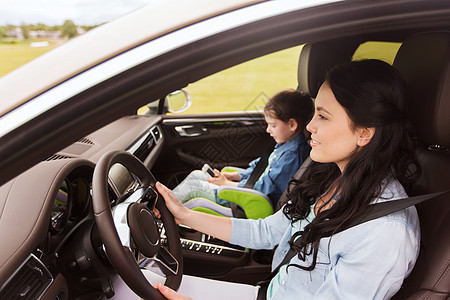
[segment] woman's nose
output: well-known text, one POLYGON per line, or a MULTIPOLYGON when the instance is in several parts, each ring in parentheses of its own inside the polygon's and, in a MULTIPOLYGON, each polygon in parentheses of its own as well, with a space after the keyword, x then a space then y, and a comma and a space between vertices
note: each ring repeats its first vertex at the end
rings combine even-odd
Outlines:
POLYGON ((269 133, 270 133, 270 126, 267 126, 266 128, 266 132, 269 133))
POLYGON ((314 123, 314 119, 312 119, 306 126, 306 130, 310 132, 310 133, 314 133, 315 131, 315 127, 313 121, 314 123))

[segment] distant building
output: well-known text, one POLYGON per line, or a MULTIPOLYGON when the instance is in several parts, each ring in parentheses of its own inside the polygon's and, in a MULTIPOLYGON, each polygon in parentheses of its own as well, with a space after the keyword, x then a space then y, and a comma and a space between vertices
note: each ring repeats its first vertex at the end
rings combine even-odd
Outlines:
POLYGON ((78 26, 76 27, 77 29, 77 35, 81 35, 85 33, 86 32, 82 27, 78 26))
POLYGON ((10 37, 22 40, 24 39, 24 37, 22 29, 19 27, 17 27, 13 30, 7 31, 6 33, 8 37, 10 37))
MULTIPOLYGON (((39 30, 37 31, 29 31, 29 34, 30 38, 40 38, 52 40, 57 40, 62 39, 62 36, 60 31, 49 31, 39 30)), ((7 31, 6 33, 8 37, 15 38, 20 40, 24 40, 24 37, 22 29, 23 28, 17 27, 13 30, 7 31)), ((77 34, 81 34, 85 32, 81 28, 80 27, 80 29, 77 34)))

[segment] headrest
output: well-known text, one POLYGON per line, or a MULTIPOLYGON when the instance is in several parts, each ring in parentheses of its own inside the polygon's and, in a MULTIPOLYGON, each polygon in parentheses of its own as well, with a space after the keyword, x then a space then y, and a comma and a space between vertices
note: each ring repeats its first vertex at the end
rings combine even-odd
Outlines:
POLYGON ((298 78, 298 90, 307 93, 312 97, 315 98, 320 87, 324 81, 327 71, 334 66, 346 62, 351 61, 352 56, 359 44, 357 41, 349 40, 336 40, 334 41, 330 41, 312 44, 307 44, 303 47, 299 57, 298 78))
POLYGON ((414 35, 403 42, 396 56, 393 64, 403 75, 407 83, 410 103, 408 109, 410 117, 415 127, 418 138, 427 145, 439 145, 450 149, 450 35, 450 31, 441 31, 439 32, 431 32, 414 35))

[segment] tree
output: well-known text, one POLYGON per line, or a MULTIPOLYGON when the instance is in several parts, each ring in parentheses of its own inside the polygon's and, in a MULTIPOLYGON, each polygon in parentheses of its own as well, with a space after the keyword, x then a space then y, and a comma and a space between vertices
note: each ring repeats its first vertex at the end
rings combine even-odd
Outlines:
POLYGON ((77 29, 74 23, 70 20, 66 20, 63 25, 61 31, 62 36, 65 36, 69 38, 70 39, 76 36, 77 34, 77 29))
POLYGON ((1 27, 0 28, 0 39, 6 38, 7 37, 6 28, 7 27, 3 26, 1 27))
POLYGON ((35 30, 39 31, 40 30, 46 31, 48 30, 48 26, 42 23, 38 23, 36 26, 35 30))
POLYGON ((28 25, 21 25, 20 28, 21 26, 23 37, 26 41, 27 40, 30 38, 30 30, 28 25))
POLYGON ((47 31, 48 28, 49 27, 44 24, 40 23, 36 24, 31 24, 29 25, 30 29, 30 30, 34 31, 38 31, 42 30, 43 31, 47 31))

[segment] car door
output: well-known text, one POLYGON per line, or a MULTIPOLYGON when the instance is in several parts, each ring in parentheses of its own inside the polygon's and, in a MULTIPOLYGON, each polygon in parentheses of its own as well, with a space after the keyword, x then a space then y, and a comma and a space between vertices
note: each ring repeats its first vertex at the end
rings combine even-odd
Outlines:
POLYGON ((266 127, 263 114, 259 112, 248 113, 244 112, 213 114, 167 117, 163 119, 161 129, 166 141, 165 148, 153 169, 158 178, 173 188, 191 171, 195 169, 200 169, 205 162, 214 168, 220 169, 226 166, 232 166, 246 168, 250 161, 258 157, 265 151, 271 151, 275 143, 271 137, 265 132, 266 127))

